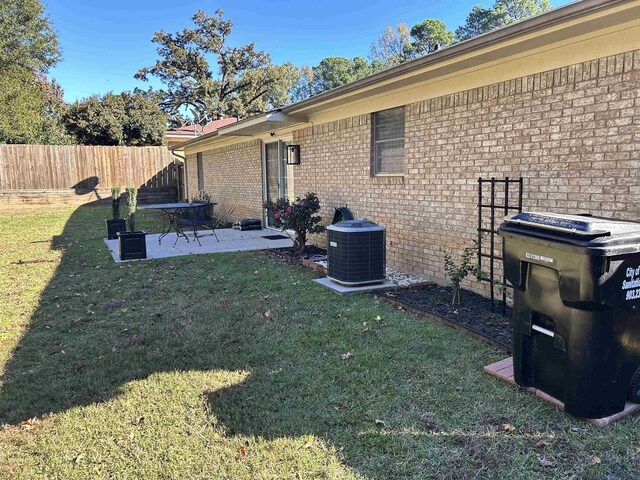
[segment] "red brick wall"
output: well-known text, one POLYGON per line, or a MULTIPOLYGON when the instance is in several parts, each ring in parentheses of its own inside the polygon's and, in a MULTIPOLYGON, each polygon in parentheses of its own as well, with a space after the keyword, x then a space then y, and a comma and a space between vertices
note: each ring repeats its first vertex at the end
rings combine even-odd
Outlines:
POLYGON ((444 253, 461 251, 464 245, 470 245, 477 226, 477 177, 525 177, 524 209, 543 211, 576 212, 640 220, 640 51, 635 51, 408 105, 406 109, 404 177, 370 177, 371 126, 369 114, 315 126, 294 133, 294 142, 302 145, 302 164, 294 168, 296 194, 301 195, 310 190, 318 194, 324 207, 323 216, 330 223, 334 207, 347 204, 357 217, 366 217, 387 227, 388 263, 404 270, 420 273, 439 281, 445 281, 442 266, 444 253))

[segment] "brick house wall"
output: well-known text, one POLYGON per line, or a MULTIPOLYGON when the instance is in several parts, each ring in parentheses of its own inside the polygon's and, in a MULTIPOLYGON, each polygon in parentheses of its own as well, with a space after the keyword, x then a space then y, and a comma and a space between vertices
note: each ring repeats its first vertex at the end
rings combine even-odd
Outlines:
MULTIPOLYGON (((388 263, 405 271, 418 273, 440 282, 444 281, 443 258, 445 253, 460 252, 476 235, 478 177, 524 177, 524 209, 543 211, 573 212, 640 220, 640 51, 634 51, 407 105, 405 109, 405 160, 403 177, 371 177, 371 115, 363 115, 294 131, 294 142, 301 145, 302 163, 294 169, 297 196, 315 190, 323 205, 323 218, 329 224, 335 207, 347 204, 357 217, 365 217, 387 227, 388 263)), ((319 235, 314 241, 322 244, 325 240, 319 235)))
MULTIPOLYGON (((215 208, 217 212, 223 211, 229 208, 233 208, 233 219, 244 218, 262 218, 262 173, 261 158, 262 142, 258 139, 229 146, 203 151, 203 161, 204 183, 205 190, 218 205, 215 208)), ((196 154, 189 154, 186 158, 186 176, 189 189, 189 198, 197 195, 198 185, 196 154)))

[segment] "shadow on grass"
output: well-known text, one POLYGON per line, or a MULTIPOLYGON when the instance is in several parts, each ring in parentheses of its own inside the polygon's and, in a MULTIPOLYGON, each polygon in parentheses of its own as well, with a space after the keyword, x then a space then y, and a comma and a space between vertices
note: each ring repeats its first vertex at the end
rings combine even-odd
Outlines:
MULTIPOLYGON (((202 390, 218 423, 224 425, 227 434, 272 439, 313 435, 337 447, 349 465, 380 478, 423 478, 426 471, 435 478, 464 478, 489 468, 506 474, 514 469, 513 455, 520 455, 517 465, 523 471, 541 467, 525 452, 532 451, 542 435, 534 427, 514 435, 505 434, 501 426, 522 414, 523 405, 534 406, 546 429, 554 409, 533 402, 482 376, 481 365, 499 359, 500 354, 458 333, 407 314, 369 296, 339 297, 310 282, 312 272, 276 262, 258 253, 222 254, 114 264, 102 240, 107 207, 83 206, 71 215, 62 233, 51 244, 64 253, 53 277, 42 293, 39 304, 6 369, 0 393, 0 423, 15 424, 35 416, 104 401, 120 394, 125 383, 159 372, 196 370, 248 371, 245 382, 225 389, 202 390)), ((139 218, 140 226, 149 231, 157 230, 156 217, 145 211, 139 218)), ((27 263, 14 268, 31 268, 27 263)))
MULTIPOLYGON (((105 361, 110 356, 118 365, 134 367, 138 364, 134 347, 143 337, 126 335, 130 316, 119 315, 130 301, 133 291, 143 284, 137 272, 126 278, 127 268, 119 269, 107 258, 102 238, 105 233, 104 219, 110 216, 110 207, 95 202, 77 208, 68 219, 61 234, 27 241, 34 244, 49 243, 51 250, 60 252, 60 258, 29 258, 30 253, 27 246, 20 259, 9 263, 9 267, 27 269, 35 265, 57 263, 54 274, 40 296, 40 300, 0 379, 0 423, 16 423, 32 417, 106 399, 123 383, 139 374, 146 375, 138 368, 132 377, 131 369, 110 368, 105 361)), ((143 221, 153 228, 159 220, 152 212, 143 221)), ((52 234, 45 227, 34 233, 40 237, 52 234)), ((36 210, 22 212, 27 223, 36 210)), ((29 289, 29 285, 21 285, 17 288, 29 289)), ((57 220, 51 216, 51 224, 57 220)))
MULTIPOLYGON (((103 244, 103 219, 108 216, 108 207, 81 206, 72 213, 61 234, 52 240, 52 248, 62 251, 61 260, 5 370, 0 397, 0 423, 15 424, 35 416, 107 400, 118 394, 125 383, 162 371, 223 369, 229 371, 250 370, 249 379, 237 389, 210 393, 214 413, 232 431, 268 437, 314 434, 357 446, 359 431, 381 428, 376 419, 390 418, 391 410, 404 410, 413 404, 415 416, 406 418, 404 423, 419 425, 420 406, 429 400, 409 391, 411 383, 430 375, 418 366, 425 347, 422 334, 431 335, 430 356, 443 361, 454 356, 442 345, 443 335, 428 328, 416 336, 403 328, 388 336, 372 315, 377 308, 388 321, 400 322, 406 315, 383 304, 373 307, 373 297, 346 298, 331 295, 310 282, 310 272, 277 263, 258 253, 230 254, 114 264, 103 244), (343 360, 341 355, 351 352, 354 359, 343 360)), ((150 231, 156 230, 155 219, 141 216, 139 223, 150 231)), ((18 268, 31 268, 27 261, 18 268)))

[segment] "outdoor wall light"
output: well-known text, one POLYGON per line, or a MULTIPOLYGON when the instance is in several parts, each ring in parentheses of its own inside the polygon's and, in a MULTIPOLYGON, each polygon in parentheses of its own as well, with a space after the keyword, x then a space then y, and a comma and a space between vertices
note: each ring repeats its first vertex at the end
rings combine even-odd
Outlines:
POLYGON ((299 165, 301 161, 300 150, 300 145, 287 145, 287 165, 299 165))

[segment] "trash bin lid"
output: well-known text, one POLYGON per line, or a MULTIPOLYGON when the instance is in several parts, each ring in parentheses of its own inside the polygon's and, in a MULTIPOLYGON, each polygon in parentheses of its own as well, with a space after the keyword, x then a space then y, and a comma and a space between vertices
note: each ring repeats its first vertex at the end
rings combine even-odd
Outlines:
POLYGON ((380 226, 373 222, 366 219, 359 219, 357 220, 347 220, 338 222, 327 227, 327 230, 331 230, 347 232, 378 231, 384 230, 384 227, 380 226))
POLYGON ((524 212, 507 216, 500 228, 501 233, 516 233, 521 235, 541 238, 563 242, 584 247, 601 248, 616 247, 616 254, 638 252, 640 248, 640 223, 637 222, 584 215, 561 214, 545 212, 524 212), (619 250, 621 246, 630 246, 623 252, 619 250))

